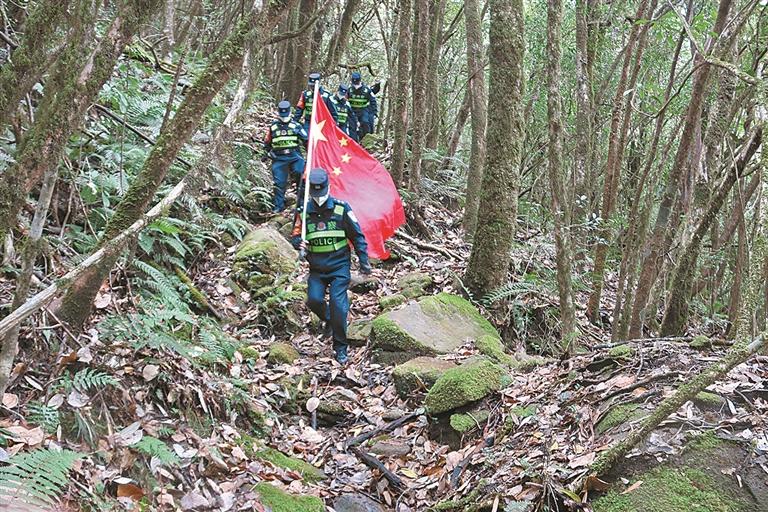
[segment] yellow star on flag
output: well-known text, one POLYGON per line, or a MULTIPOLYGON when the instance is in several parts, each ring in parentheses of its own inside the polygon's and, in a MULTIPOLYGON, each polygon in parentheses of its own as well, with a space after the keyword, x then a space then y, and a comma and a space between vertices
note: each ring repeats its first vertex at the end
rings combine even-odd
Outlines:
POLYGON ((349 163, 351 159, 351 156, 348 154, 350 153, 346 153, 341 156, 342 163, 349 163))
POLYGON ((342 137, 339 141, 340 145, 343 147, 347 146, 348 142, 348 140, 346 137, 342 137))
POLYGON ((332 173, 336 176, 338 176, 343 173, 342 172, 340 168, 338 167, 333 167, 332 173))
POLYGON ((319 141, 327 141, 327 140, 323 133, 323 129, 326 122, 326 120, 322 120, 317 123, 315 127, 316 131, 313 134, 314 142, 316 143, 319 141))

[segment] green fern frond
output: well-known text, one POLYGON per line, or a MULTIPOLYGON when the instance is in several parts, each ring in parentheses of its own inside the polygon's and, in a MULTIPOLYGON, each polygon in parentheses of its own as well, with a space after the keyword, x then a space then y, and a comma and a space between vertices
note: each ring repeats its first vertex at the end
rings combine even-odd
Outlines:
POLYGON ((50 407, 45 404, 38 402, 31 402, 28 406, 29 415, 27 416, 28 421, 32 424, 41 426, 47 433, 54 433, 57 429, 60 423, 59 413, 57 409, 50 407))
POLYGON ((537 287, 529 283, 523 282, 510 282, 494 290, 493 290, 484 296, 480 303, 485 305, 489 305, 508 298, 513 297, 527 293, 537 291, 537 287))
POLYGON ((151 457, 155 457, 167 466, 175 466, 180 463, 180 459, 176 454, 176 453, 169 449, 165 442, 153 437, 144 435, 140 441, 133 446, 137 450, 142 453, 151 457))
POLYGON ((11 504, 17 505, 24 504, 43 507, 54 505, 69 482, 69 472, 73 465, 83 455, 68 450, 56 451, 44 449, 40 449, 27 453, 19 454, 11 458, 8 466, 0 468, 0 509, 11 504))
POLYGON ((72 381, 74 388, 83 392, 92 389, 102 389, 108 386, 113 386, 118 384, 118 380, 111 375, 91 368, 85 368, 76 373, 72 381))

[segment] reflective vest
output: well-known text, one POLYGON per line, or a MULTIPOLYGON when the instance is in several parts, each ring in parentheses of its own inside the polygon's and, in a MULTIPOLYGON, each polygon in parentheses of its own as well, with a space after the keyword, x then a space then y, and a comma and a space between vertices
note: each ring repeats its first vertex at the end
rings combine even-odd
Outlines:
POLYGON ((346 101, 342 102, 341 100, 336 100, 335 104, 337 111, 338 126, 345 126, 347 122, 349 114, 349 110, 350 106, 346 101))
POLYGON ((358 90, 350 87, 349 100, 350 105, 354 109, 363 109, 368 107, 370 103, 370 97, 369 90, 365 85, 358 90))
POLYGON ((344 210, 345 208, 343 204, 335 204, 332 214, 328 220, 307 218, 307 232, 308 252, 313 253, 330 253, 346 248, 348 243, 346 234, 343 228, 344 216, 344 210))
POLYGON ((295 122, 283 123, 279 122, 271 124, 271 133, 272 137, 271 144, 273 149, 294 149, 299 147, 300 143, 300 138, 297 132, 298 126, 295 122))
POLYGON ((313 108, 313 102, 314 100, 312 91, 304 91, 304 114, 308 117, 310 116, 313 108))

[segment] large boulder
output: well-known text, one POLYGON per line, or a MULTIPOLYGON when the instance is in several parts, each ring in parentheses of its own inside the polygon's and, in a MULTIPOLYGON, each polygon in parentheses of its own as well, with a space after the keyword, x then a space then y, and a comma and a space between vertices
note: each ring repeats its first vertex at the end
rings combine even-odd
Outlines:
POLYGON ((414 392, 419 390, 428 389, 448 370, 456 367, 455 363, 427 356, 420 356, 395 367, 392 373, 392 375, 398 395, 404 399, 412 396, 414 392))
POLYGON ((376 361, 387 364, 403 362, 419 355, 427 355, 431 356, 450 353, 460 347, 468 340, 475 340, 484 335, 499 336, 495 329, 478 311, 471 303, 460 297, 445 293, 425 297, 402 308, 384 313, 373 321, 372 338, 373 354, 376 361))
POLYGON ((425 401, 425 405, 428 412, 433 415, 447 412, 477 401, 494 392, 499 390, 508 383, 509 378, 505 369, 496 363, 485 357, 476 357, 469 360, 457 367, 446 371, 436 382, 428 392, 425 401))
POLYGON ((289 242, 271 225, 265 225, 251 232, 245 237, 236 250, 233 268, 237 280, 253 292, 262 288, 273 286, 295 271, 298 267, 297 254, 289 242))

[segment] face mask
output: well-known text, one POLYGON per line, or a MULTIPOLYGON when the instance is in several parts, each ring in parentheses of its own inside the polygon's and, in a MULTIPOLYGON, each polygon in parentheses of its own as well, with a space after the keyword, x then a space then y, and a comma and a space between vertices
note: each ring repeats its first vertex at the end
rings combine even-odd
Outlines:
POLYGON ((318 197, 312 196, 313 200, 320 206, 322 206, 327 200, 329 196, 328 192, 323 196, 318 197))
POLYGON ((279 118, 282 122, 287 123, 291 119, 289 115, 287 116, 280 116, 279 118))
POLYGON ((346 98, 346 94, 338 91, 337 96, 340 99, 344 99, 346 98))
POLYGON ((353 84, 353 87, 356 89, 360 89, 362 87, 362 83, 357 83, 359 84, 353 84))

